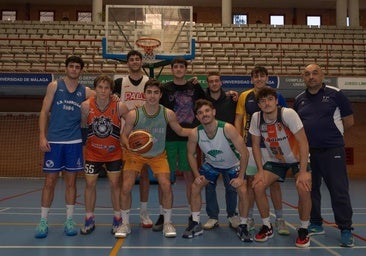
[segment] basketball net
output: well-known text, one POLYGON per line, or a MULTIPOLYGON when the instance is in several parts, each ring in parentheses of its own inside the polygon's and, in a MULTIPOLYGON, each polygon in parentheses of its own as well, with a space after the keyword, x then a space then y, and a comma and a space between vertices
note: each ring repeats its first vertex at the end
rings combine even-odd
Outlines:
POLYGON ((136 45, 144 50, 143 61, 146 63, 151 63, 155 61, 155 56, 154 49, 159 47, 161 44, 160 40, 159 40, 155 38, 138 38, 140 39, 136 40, 136 45))

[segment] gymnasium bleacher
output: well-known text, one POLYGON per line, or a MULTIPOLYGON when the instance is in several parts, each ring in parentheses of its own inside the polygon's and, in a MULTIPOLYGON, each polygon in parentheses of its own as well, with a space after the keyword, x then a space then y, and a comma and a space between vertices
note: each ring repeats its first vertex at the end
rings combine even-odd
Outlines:
MULTIPOLYGON (((273 75, 299 75, 304 65, 313 62, 322 65, 327 75, 338 76, 364 76, 366 72, 366 32, 361 28, 338 28, 334 26, 311 27, 302 25, 273 26, 264 24, 252 24, 241 26, 210 23, 195 23, 193 27, 193 36, 196 40, 196 55, 189 68, 189 74, 204 74, 212 70, 218 70, 223 74, 248 74, 254 64, 261 64, 266 66, 273 75)), ((126 66, 115 60, 103 59, 101 40, 105 33, 104 23, 86 23, 71 21, 42 22, 38 21, 16 21, 12 22, 0 21, 0 72, 37 72, 64 73, 64 59, 71 54, 80 55, 86 62, 85 73, 127 73, 126 66)), ((113 32, 117 41, 120 33, 117 27, 113 32)), ((126 34, 131 28, 124 24, 123 29, 126 34)), ((164 69, 163 73, 170 73, 170 69, 164 69)))

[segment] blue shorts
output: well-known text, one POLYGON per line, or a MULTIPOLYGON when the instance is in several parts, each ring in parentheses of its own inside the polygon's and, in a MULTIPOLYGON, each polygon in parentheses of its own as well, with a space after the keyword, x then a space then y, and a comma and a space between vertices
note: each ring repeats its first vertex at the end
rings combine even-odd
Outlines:
POLYGON ((105 162, 101 162, 85 161, 85 164, 84 171, 86 175, 97 175, 104 169, 103 165, 105 165, 107 171, 110 172, 121 172, 122 168, 122 160, 114 160, 116 161, 105 162))
POLYGON ((83 170, 83 153, 82 142, 79 143, 69 144, 50 143, 51 151, 45 153, 44 158, 43 171, 49 173, 59 172, 63 170, 70 172, 77 172, 83 170))
MULTIPOLYGON (((299 163, 290 163, 292 164, 286 163, 270 162, 266 162, 263 167, 263 169, 275 174, 275 175, 279 176, 278 180, 276 181, 283 182, 284 182, 286 177, 286 172, 287 174, 288 169, 292 169, 292 172, 294 176, 300 171, 299 168, 299 163)), ((309 162, 307 166, 307 170, 308 172, 311 170, 309 162)))
POLYGON ((216 185, 217 180, 219 175, 224 172, 228 174, 229 175, 229 179, 231 180, 238 177, 240 167, 238 166, 237 166, 227 169, 216 168, 211 165, 207 163, 204 163, 201 167, 199 171, 199 173, 203 176, 212 184, 216 185))

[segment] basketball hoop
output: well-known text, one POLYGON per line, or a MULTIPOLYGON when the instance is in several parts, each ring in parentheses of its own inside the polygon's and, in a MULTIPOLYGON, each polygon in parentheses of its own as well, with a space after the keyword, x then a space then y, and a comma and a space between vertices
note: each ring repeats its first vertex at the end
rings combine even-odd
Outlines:
POLYGON ((143 60, 146 62, 151 62, 156 59, 155 58, 154 49, 159 47, 161 45, 161 41, 155 38, 146 37, 142 37, 142 38, 137 39, 135 43, 139 48, 143 48, 145 53, 143 57, 143 60))

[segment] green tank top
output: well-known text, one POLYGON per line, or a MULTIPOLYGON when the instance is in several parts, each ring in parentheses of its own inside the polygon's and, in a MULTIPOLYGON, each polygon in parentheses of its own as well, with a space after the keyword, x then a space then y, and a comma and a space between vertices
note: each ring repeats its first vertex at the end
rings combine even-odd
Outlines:
POLYGON ((136 118, 134 128, 134 130, 141 129, 149 132, 153 137, 153 146, 150 151, 149 151, 141 156, 148 157, 154 157, 159 155, 164 152, 165 148, 166 133, 167 127, 168 122, 166 114, 166 109, 164 106, 160 105, 158 112, 152 115, 148 115, 145 109, 145 106, 138 107, 136 111, 136 118))

